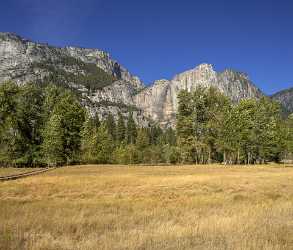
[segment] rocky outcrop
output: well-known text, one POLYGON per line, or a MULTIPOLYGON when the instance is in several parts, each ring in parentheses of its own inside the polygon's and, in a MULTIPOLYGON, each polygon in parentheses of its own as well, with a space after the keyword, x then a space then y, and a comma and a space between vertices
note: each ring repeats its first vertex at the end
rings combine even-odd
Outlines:
POLYGON ((193 69, 177 75, 171 80, 164 80, 156 81, 153 86, 145 89, 136 95, 134 99, 136 105, 143 110, 147 116, 163 125, 163 126, 174 125, 175 121, 177 106, 177 96, 180 90, 184 90, 191 91, 200 86, 207 87, 214 87, 218 89, 233 101, 236 102, 244 98, 259 98, 264 94, 251 82, 246 74, 229 70, 218 73, 214 71, 212 65, 206 64, 202 64, 193 69))
POLYGON ((133 96, 139 91, 145 87, 138 77, 134 76, 126 69, 116 61, 112 59, 108 53, 97 49, 89 49, 73 47, 60 48, 34 42, 11 33, 0 33, 0 83, 11 80, 19 84, 24 84, 28 82, 35 82, 40 84, 51 81, 61 83, 66 87, 73 88, 82 93, 84 104, 91 113, 96 113, 102 118, 111 112, 115 117, 120 112, 126 116, 130 107, 133 111, 135 121, 145 127, 149 122, 144 116, 141 110, 134 107, 133 96))
POLYGON ((34 81, 42 79, 50 73, 49 66, 55 67, 59 66, 67 72, 71 73, 80 67, 69 60, 73 58, 84 63, 94 65, 106 72, 107 74, 112 75, 117 79, 129 83, 136 89, 140 89, 144 87, 143 84, 138 77, 132 75, 121 65, 116 61, 112 59, 108 53, 95 49, 88 49, 72 47, 59 48, 50 46, 45 44, 36 43, 11 33, 0 33, 0 82, 11 80, 22 83, 34 81), (40 67, 41 65, 47 67, 40 67))
POLYGON ((272 99, 279 102, 281 104, 284 109, 285 114, 287 114, 288 115, 293 113, 293 88, 288 88, 290 89, 281 90, 283 91, 278 92, 271 96, 272 99))
MULTIPOLYGON (((60 48, 33 42, 10 33, 0 33, 0 83, 5 81, 12 80, 20 84, 24 84, 28 82, 35 82, 40 83, 50 81, 60 83, 67 87, 73 88, 82 93, 84 104, 91 113, 96 113, 102 118, 111 112, 115 117, 120 112, 126 116, 130 107, 133 111, 135 119, 140 126, 147 126, 151 120, 165 127, 175 124, 177 105, 177 95, 182 90, 192 91, 200 86, 217 88, 235 103, 244 98, 259 98, 264 94, 251 82, 246 74, 227 69, 222 72, 216 72, 210 64, 202 64, 191 70, 178 74, 171 80, 159 80, 149 87, 145 87, 138 77, 132 75, 129 71, 103 51, 96 49, 69 47, 60 48)), ((293 112, 292 89, 273 94, 272 98, 279 101, 287 108, 289 112, 293 112)))

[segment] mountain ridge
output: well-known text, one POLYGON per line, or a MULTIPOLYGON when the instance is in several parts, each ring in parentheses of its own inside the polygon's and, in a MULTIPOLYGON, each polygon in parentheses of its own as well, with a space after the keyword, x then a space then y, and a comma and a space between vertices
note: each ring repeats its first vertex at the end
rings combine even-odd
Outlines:
POLYGON ((175 125, 176 112, 177 108, 177 94, 182 90, 192 91, 193 90, 200 86, 205 87, 215 87, 227 96, 234 102, 238 102, 241 98, 260 98, 264 95, 261 90, 252 83, 246 74, 229 70, 225 70, 222 72, 216 72, 211 64, 204 63, 194 68, 176 75, 170 80, 161 80, 155 81, 153 85, 143 90, 137 95, 135 97, 135 102, 138 107, 145 111, 148 116, 162 124, 167 126, 169 124, 175 125))
POLYGON ((142 126, 147 126, 151 122, 157 123, 164 127, 173 126, 175 122, 177 103, 177 94, 183 89, 191 91, 200 86, 207 87, 215 87, 227 96, 234 102, 238 102, 241 98, 259 98, 265 95, 249 78, 246 73, 226 69, 220 72, 216 72, 211 64, 203 63, 194 68, 175 75, 171 80, 165 79, 155 81, 152 85, 146 86, 138 77, 133 75, 107 52, 97 49, 68 46, 62 47, 51 46, 46 43, 37 43, 13 33, 0 33, 0 83, 11 80, 21 84, 28 82, 56 82, 80 92, 84 98, 88 100, 87 109, 92 113, 96 113, 103 119, 109 112, 117 118, 119 111, 126 116, 127 107, 135 107, 134 114, 136 122, 142 126))
POLYGON ((274 94, 270 96, 273 100, 278 101, 285 109, 284 111, 286 115, 293 113, 293 87, 289 88, 281 90, 274 94))

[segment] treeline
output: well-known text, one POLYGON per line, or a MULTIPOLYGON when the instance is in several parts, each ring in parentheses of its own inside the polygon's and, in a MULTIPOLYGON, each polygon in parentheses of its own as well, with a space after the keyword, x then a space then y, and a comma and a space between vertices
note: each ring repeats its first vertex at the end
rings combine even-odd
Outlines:
POLYGON ((191 93, 183 91, 178 95, 179 103, 177 121, 177 142, 181 162, 190 162, 203 164, 214 162, 222 162, 226 164, 249 164, 264 163, 272 161, 277 162, 292 157, 293 149, 293 115, 289 116, 289 118, 284 120, 281 116, 281 108, 279 104, 270 100, 269 98, 264 97, 259 100, 253 99, 243 99, 237 104, 232 104, 230 100, 214 88, 198 88, 195 92, 191 93))
POLYGON ((126 117, 119 113, 117 120, 111 115, 102 120, 89 114, 81 104, 80 98, 72 91, 50 84, 44 88, 33 84, 19 86, 13 83, 5 83, 0 85, 0 166, 56 166, 68 164, 90 163, 97 164, 123 164, 194 163, 203 164, 217 162, 246 164, 263 163, 292 157, 293 149, 293 115, 284 120, 280 114, 280 106, 266 98, 258 100, 243 100, 238 104, 233 104, 224 96, 214 89, 199 88, 193 93, 182 91, 178 97, 177 127, 175 131, 171 128, 164 130, 157 126, 142 128, 135 123, 131 106, 126 117))
POLYGON ((0 85, 0 166, 55 166, 67 164, 86 163, 106 163, 110 164, 115 163, 127 164, 136 163, 149 163, 153 164, 172 161, 171 151, 176 143, 175 133, 171 128, 164 131, 157 126, 151 126, 147 128, 138 128, 133 118, 132 107, 129 108, 128 117, 124 117, 120 113, 117 122, 111 114, 101 122, 98 117, 90 116, 82 105, 78 96, 72 91, 50 84, 45 89, 32 83, 20 86, 10 82, 0 85))

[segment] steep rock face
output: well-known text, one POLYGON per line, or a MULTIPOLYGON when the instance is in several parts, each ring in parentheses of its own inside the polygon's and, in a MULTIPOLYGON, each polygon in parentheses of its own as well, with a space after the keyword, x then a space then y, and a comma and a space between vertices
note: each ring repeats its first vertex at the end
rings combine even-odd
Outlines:
MULTIPOLYGON (((133 95, 145 87, 138 77, 131 75, 130 72, 116 61, 112 59, 108 53, 97 49, 90 49, 71 47, 59 48, 43 44, 33 42, 11 33, 0 33, 0 83, 11 80, 19 84, 24 84, 28 82, 35 82, 41 84, 44 82, 51 82, 60 83, 67 87, 73 88, 82 93, 84 104, 91 113, 96 113, 102 118, 111 113, 116 117, 119 111, 126 116, 129 108, 134 106, 133 95)), ((133 108, 134 118, 140 124, 147 126, 148 122, 143 115, 141 110, 133 108)))
POLYGON ((116 76, 115 78, 132 84, 134 88, 140 89, 144 86, 137 76, 132 76, 124 67, 110 57, 108 53, 95 49, 88 49, 72 47, 59 48, 50 46, 46 44, 35 43, 11 33, 0 33, 0 82, 8 80, 12 80, 23 83, 25 82, 39 80, 49 73, 48 66, 56 66, 56 63, 60 65, 65 71, 70 72, 70 70, 75 70, 79 67, 73 67, 74 62, 70 62, 69 65, 64 62, 69 59, 74 58, 87 64, 93 64, 110 75, 116 76), (47 68, 41 68, 39 63, 46 64, 47 68), (40 67, 31 67, 36 65, 40 67))
MULTIPOLYGON (((96 113, 102 118, 111 113, 115 116, 120 112, 126 116, 129 108, 133 109, 135 121, 142 126, 147 126, 150 120, 157 122, 165 127, 175 124, 177 105, 177 96, 181 89, 191 91, 200 86, 217 88, 234 102, 238 102, 241 98, 259 98, 264 94, 251 82, 246 74, 229 70, 217 73, 210 64, 201 64, 195 68, 177 75, 171 80, 156 80, 153 85, 145 88, 143 84, 138 77, 134 76, 126 69, 116 61, 112 59, 108 53, 97 49, 90 49, 71 47, 60 48, 33 42, 10 33, 0 33, 0 83, 5 81, 12 80, 20 84, 31 82, 39 83, 52 81, 74 89, 82 93, 84 104, 91 113, 96 113)), ((292 90, 276 94, 272 98, 278 100, 292 112, 292 90)))
POLYGON ((136 105, 144 111, 146 115, 164 126, 171 124, 174 125, 175 121, 177 106, 177 96, 180 90, 184 90, 191 91, 200 86, 207 87, 214 87, 218 89, 233 101, 236 102, 243 98, 259 98, 264 94, 251 82, 245 74, 226 69, 224 72, 218 73, 214 71, 212 66, 208 64, 202 64, 191 70, 182 73, 175 76, 171 81, 163 80, 155 82, 153 86, 145 89, 136 95, 134 99, 136 105))
POLYGON ((271 96, 272 99, 278 101, 284 108, 284 110, 286 114, 290 114, 293 113, 293 88, 288 88, 290 89, 283 90, 279 92, 278 92, 271 96))

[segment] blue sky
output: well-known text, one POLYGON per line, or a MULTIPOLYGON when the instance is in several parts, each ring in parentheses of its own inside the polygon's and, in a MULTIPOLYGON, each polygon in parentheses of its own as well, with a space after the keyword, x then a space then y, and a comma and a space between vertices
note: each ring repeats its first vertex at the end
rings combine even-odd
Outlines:
POLYGON ((287 0, 239 0, 179 0, 150 0, 146 1, 132 0, 12 0, 2 0, 0 4, 0 32, 13 32, 36 41, 43 42, 58 46, 73 45, 83 47, 99 48, 108 52, 122 64, 148 84, 157 79, 165 78, 170 79, 176 74, 196 66, 201 63, 211 63, 217 71, 229 68, 248 73, 253 82, 268 94, 289 87, 293 87, 293 1, 287 0))

